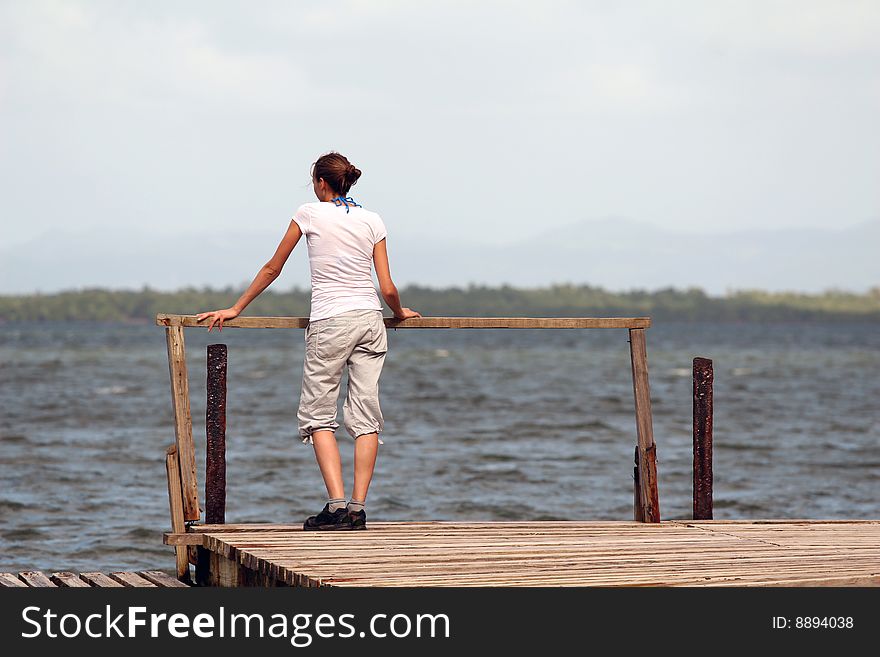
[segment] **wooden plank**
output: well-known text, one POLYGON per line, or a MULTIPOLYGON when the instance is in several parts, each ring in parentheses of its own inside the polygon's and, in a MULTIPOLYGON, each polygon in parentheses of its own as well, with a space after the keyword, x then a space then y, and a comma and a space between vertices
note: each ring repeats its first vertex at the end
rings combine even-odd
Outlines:
MULTIPOLYGON (((716 528, 712 529, 665 527, 653 534, 643 532, 623 531, 618 534, 612 531, 593 532, 588 529, 583 530, 534 532, 509 529, 495 532, 486 529, 421 531, 417 532, 370 531, 370 536, 364 536, 365 532, 353 536, 349 532, 317 533, 296 532, 214 533, 203 535, 203 544, 211 550, 214 540, 234 545, 263 545, 268 546, 294 544, 307 549, 324 549, 334 545, 336 549, 380 548, 384 546, 395 547, 442 544, 461 548, 491 544, 508 545, 543 543, 549 545, 566 540, 588 544, 612 543, 622 545, 649 545, 659 543, 699 543, 723 540, 752 541, 777 547, 795 546, 835 546, 841 533, 824 533, 811 531, 810 535, 764 534, 737 529, 716 528)), ((859 541, 863 547, 870 547, 880 536, 876 533, 863 535, 850 535, 848 545, 854 548, 859 541)))
MULTIPOLYGON (((170 532, 163 534, 163 542, 167 545, 182 545, 203 546, 205 534, 231 535, 238 533, 250 533, 254 532, 262 534, 281 533, 291 531, 298 532, 303 530, 301 524, 293 525, 270 525, 191 525, 185 533, 170 532)), ((550 525, 545 522, 508 522, 488 521, 467 523, 439 522, 404 523, 415 531, 423 531, 427 528, 441 528, 445 531, 459 530, 469 535, 481 527, 495 527, 509 531, 518 528, 536 527, 542 530, 550 525)), ((395 523, 372 522, 370 526, 371 536, 394 527, 395 523)), ((606 523, 615 531, 623 531, 627 522, 614 521, 614 523, 606 523)), ((552 524, 557 525, 561 523, 576 524, 584 524, 576 521, 559 521, 552 524)), ((628 522, 632 526, 643 526, 628 522)), ((360 532, 361 541, 365 538, 360 532)), ((595 531, 594 528, 584 531, 595 531)))
POLYGON ((86 572, 84 573, 80 573, 80 578, 85 582, 91 586, 103 588, 114 588, 121 587, 124 585, 102 573, 94 572, 86 572))
MULTIPOLYGON (((507 544, 503 538, 484 539, 473 542, 437 539, 439 541, 396 541, 392 543, 363 545, 364 550, 388 548, 388 557, 416 554, 438 553, 444 551, 461 554, 487 554, 496 552, 502 554, 525 550, 538 549, 548 553, 556 553, 570 548, 580 554, 616 551, 623 554, 629 551, 639 552, 657 546, 665 546, 677 552, 687 552, 692 547, 699 549, 722 549, 726 545, 738 545, 746 549, 753 547, 778 551, 782 546, 760 541, 751 541, 733 538, 726 541, 719 538, 706 537, 701 539, 685 540, 654 541, 648 542, 636 540, 624 541, 581 539, 574 537, 563 539, 518 540, 507 544)), ((286 553, 297 554, 305 558, 312 556, 331 558, 358 553, 358 545, 353 543, 336 545, 332 542, 315 542, 311 544, 295 540, 275 542, 271 544, 248 542, 236 542, 212 536, 209 541, 210 550, 231 555, 244 551, 272 555, 286 553), (222 546, 232 549, 225 552, 222 546)), ((805 550, 809 549, 818 551, 827 550, 828 546, 808 546, 805 550)), ((376 563, 381 563, 386 557, 376 556, 376 563)), ((850 549, 870 549, 866 547, 850 549)))
MULTIPOLYGON (((581 548, 574 540, 565 545, 555 546, 551 543, 519 543, 511 548, 500 542, 490 545, 478 545, 468 553, 453 544, 446 545, 398 546, 389 547, 387 556, 375 557, 365 569, 397 564, 416 563, 421 559, 468 563, 467 554, 489 560, 510 558, 514 554, 516 559, 537 560, 544 558, 588 559, 600 561, 607 559, 624 559, 638 566, 643 557, 639 556, 657 546, 666 546, 668 553, 660 557, 650 557, 652 561, 672 562, 681 559, 693 561, 710 552, 714 557, 749 558, 754 557, 788 559, 794 554, 805 559, 825 559, 831 557, 841 557, 842 553, 838 548, 808 548, 786 549, 758 542, 742 543, 709 542, 673 543, 664 544, 657 542, 641 549, 639 544, 612 543, 581 548)), ((238 545, 229 554, 246 562, 244 555, 273 559, 290 559, 309 564, 325 563, 330 564, 357 555, 356 549, 335 550, 325 543, 326 551, 314 546, 309 549, 301 545, 288 546, 260 546, 238 545)), ((854 562, 859 559, 875 559, 876 555, 868 548, 851 549, 847 550, 854 562)))
MULTIPOLYGON (((356 558, 356 554, 342 555, 302 554, 294 551, 279 553, 264 553, 262 560, 287 567, 310 569, 316 572, 324 570, 349 570, 359 575, 371 573, 388 573, 405 574, 410 571, 437 568, 453 573, 472 571, 496 572, 518 570, 529 571, 540 568, 573 568, 578 565, 588 566, 595 571, 620 575, 630 571, 643 573, 643 560, 638 553, 615 551, 584 553, 571 548, 559 551, 507 550, 481 551, 470 559, 452 551, 438 552, 414 551, 400 555, 398 559, 388 558, 372 562, 357 570, 345 568, 344 559, 356 558)), ((866 552, 847 561, 839 554, 809 554, 794 553, 783 556, 777 551, 755 549, 749 550, 714 549, 704 548, 676 554, 674 558, 654 559, 655 563, 662 562, 677 573, 692 570, 702 572, 708 567, 747 567, 753 571, 764 565, 804 566, 837 561, 848 568, 870 564, 880 569, 873 555, 866 552)), ((260 560, 251 548, 238 553, 245 566, 254 567, 260 560)))
POLYGON ((660 522, 660 513, 656 466, 656 446, 654 440, 645 333, 644 329, 629 329, 630 341, 632 372, 639 454, 640 501, 642 505, 642 516, 645 522, 654 523, 660 522))
MULTIPOLYGON (((185 525, 179 465, 176 445, 171 445, 166 452, 166 468, 172 533, 178 535, 185 531, 185 525)), ((190 576, 189 560, 186 545, 177 543, 175 548, 176 564, 176 572, 179 579, 189 580, 190 576)))
MULTIPOLYGON (((723 569, 707 567, 703 570, 690 570, 672 573, 662 571, 649 573, 638 571, 622 574, 615 571, 612 564, 599 571, 590 563, 569 566, 555 565, 533 566, 527 569, 508 568, 504 563, 500 565, 504 570, 491 571, 471 568, 452 571, 436 568, 413 569, 406 572, 392 571, 381 572, 335 571, 331 569, 315 570, 308 573, 312 580, 325 584, 380 581, 387 585, 395 584, 406 585, 417 580, 457 581, 464 585, 474 585, 478 583, 492 583, 496 585, 509 585, 515 582, 530 584, 537 580, 557 579, 580 582, 584 585, 645 585, 664 586, 676 583, 719 582, 739 580, 743 583, 777 582, 809 580, 817 581, 858 577, 855 573, 828 574, 820 576, 808 569, 792 567, 791 572, 769 573, 760 578, 752 577, 743 571, 732 577, 730 568, 723 569)), ((871 575, 863 575, 862 579, 870 581, 871 575)), ((296 583, 287 578, 288 583, 296 583)))
POLYGON ((37 571, 26 571, 18 573, 18 576, 27 586, 36 588, 49 587, 53 588, 57 585, 51 581, 44 573, 37 571))
POLYGON ((88 588, 91 586, 81 579, 77 574, 70 572, 58 572, 51 575, 50 579, 59 587, 80 588, 88 588))
POLYGON ((811 525, 773 526, 725 524, 710 526, 684 524, 677 521, 666 521, 653 525, 646 525, 633 522, 620 522, 616 524, 580 523, 567 526, 554 522, 543 522, 544 527, 529 525, 474 523, 470 525, 440 524, 429 526, 411 527, 409 523, 399 523, 403 527, 383 526, 372 526, 369 532, 354 534, 348 532, 320 533, 303 532, 296 527, 261 532, 259 526, 250 531, 240 528, 236 531, 213 530, 205 532, 185 534, 196 538, 215 537, 234 542, 256 540, 268 542, 293 540, 301 544, 323 545, 326 540, 339 545, 359 545, 380 544, 397 540, 416 540, 437 538, 475 542, 487 538, 504 541, 522 537, 539 540, 560 540, 568 537, 579 540, 591 537, 600 538, 604 537, 625 541, 665 540, 680 536, 700 538, 720 537, 728 540, 733 536, 783 537, 795 536, 811 542, 826 536, 838 537, 844 535, 849 538, 860 537, 873 540, 880 530, 877 525, 847 527, 838 525, 811 525))
MULTIPOLYGON (((775 579, 750 582, 747 586, 754 587, 777 587, 781 586, 792 587, 880 587, 880 572, 872 575, 852 575, 796 578, 792 579, 775 579)), ((741 582, 735 581, 720 581, 712 584, 716 586, 742 586, 741 582)))
POLYGON ((163 534, 163 542, 165 545, 176 546, 199 546, 203 545, 204 539, 203 533, 187 532, 180 533, 176 532, 167 532, 163 534))
MULTIPOLYGON (((485 587, 536 587, 540 586, 569 587, 581 587, 586 586, 607 588, 612 587, 653 586, 651 587, 684 585, 691 586, 714 586, 725 585, 723 580, 712 579, 701 582, 672 582, 649 580, 636 582, 620 581, 603 581, 587 582, 578 575, 570 576, 561 574, 544 576, 527 580, 516 578, 505 579, 476 577, 465 580, 444 579, 432 577, 414 578, 410 580, 387 580, 382 579, 360 580, 336 580, 322 581, 322 585, 337 587, 485 587)), ((733 582, 738 586, 754 586, 759 583, 744 581, 733 582)), ((777 581, 767 584, 771 586, 787 586, 787 581, 777 581)), ((793 585, 799 585, 795 579, 793 585)))
MULTIPOLYGON (((526 549, 540 549, 550 553, 557 553, 563 549, 549 539, 541 541, 521 541, 508 546, 501 540, 491 541, 487 540, 471 545, 464 541, 456 542, 431 543, 425 542, 398 542, 393 544, 364 546, 363 550, 372 549, 380 550, 384 548, 401 557, 410 554, 417 555, 456 550, 462 553, 509 553, 526 549)), ((212 551, 220 553, 231 558, 244 552, 271 557, 287 553, 307 559, 312 556, 331 558, 339 556, 357 556, 357 546, 351 545, 335 548, 326 543, 307 545, 295 542, 270 545, 234 544, 212 537, 217 543, 209 543, 212 551)), ((595 548, 625 554, 627 550, 642 553, 651 548, 666 548, 684 551, 690 544, 702 549, 721 549, 717 544, 707 541, 656 541, 649 543, 637 541, 596 543, 595 548)), ((576 552, 583 554, 583 549, 577 550, 577 541, 571 540, 571 545, 576 552)), ((762 544, 777 548, 771 544, 762 544)))
MULTIPOLYGON (((307 534, 280 535, 272 538, 265 538, 260 535, 242 535, 210 534, 206 536, 205 546, 212 551, 218 543, 243 548, 283 549, 287 545, 306 551, 340 551, 379 548, 386 546, 395 550, 435 547, 446 547, 467 553, 469 547, 477 548, 490 547, 512 548, 537 545, 549 547, 571 545, 583 550, 611 546, 626 548, 660 544, 673 545, 683 548, 688 545, 712 545, 718 543, 752 545, 775 548, 786 546, 755 538, 704 532, 694 530, 688 533, 676 533, 672 535, 654 537, 638 535, 620 536, 583 533, 559 534, 522 534, 516 535, 506 532, 494 534, 468 534, 382 536, 369 540, 343 539, 338 532, 321 532, 322 538, 312 537, 307 534)), ((833 546, 829 545, 808 546, 819 550, 833 546)))
POLYGON ((873 525, 880 524, 880 519, 814 519, 793 518, 789 519, 740 519, 718 520, 702 520, 696 521, 688 520, 668 521, 691 526, 719 526, 743 524, 748 525, 822 525, 829 524, 852 525, 873 525))
MULTIPOLYGON (((694 568, 686 568, 680 571, 655 570, 649 573, 643 569, 632 568, 626 572, 617 571, 612 562, 601 569, 587 562, 570 566, 548 566, 520 569, 503 567, 493 571, 472 568, 468 570, 412 569, 407 571, 365 572, 350 569, 333 571, 328 569, 310 571, 311 575, 325 582, 337 581, 382 580, 391 583, 401 583, 430 577, 436 581, 443 580, 467 582, 482 581, 487 582, 494 581, 546 579, 555 576, 582 581, 583 585, 604 584, 661 585, 712 580, 720 582, 738 580, 745 582, 776 581, 825 578, 830 578, 832 573, 823 574, 821 570, 814 567, 800 566, 796 560, 789 563, 776 565, 775 571, 768 569, 751 573, 745 568, 732 568, 730 564, 713 565, 709 561, 694 568)), ((832 576, 837 577, 853 577, 859 574, 851 568, 844 568, 832 576)), ((868 566, 860 575, 870 577, 872 571, 868 566)))
MULTIPOLYGON (((383 574, 367 577, 360 574, 353 577, 341 575, 323 577, 313 574, 307 581, 323 586, 501 586, 509 587, 514 586, 672 586, 676 585, 699 586, 737 585, 741 586, 766 585, 780 586, 791 585, 835 585, 851 585, 845 582, 857 582, 861 585, 877 585, 878 577, 853 574, 823 578, 811 578, 808 572, 801 573, 796 577, 787 574, 785 578, 767 579, 763 580, 746 577, 731 577, 722 572, 703 577, 701 573, 688 574, 689 579, 684 579, 682 575, 672 575, 665 577, 662 572, 646 577, 642 571, 620 577, 592 577, 593 569, 564 569, 535 571, 509 572, 502 574, 480 573, 435 573, 411 574, 401 577, 388 577, 383 574)), ((283 580, 289 585, 302 585, 306 576, 293 573, 283 573, 283 580)))
MULTIPOLYGON (((289 532, 302 533, 302 526, 280 526, 269 529, 258 526, 245 527, 239 526, 227 530, 217 528, 222 526, 216 526, 209 529, 204 527, 184 533, 164 533, 163 542, 168 545, 205 545, 205 535, 214 535, 235 540, 236 535, 245 534, 264 537, 271 541, 273 535, 283 536, 289 532)), ((503 530, 508 539, 517 532, 538 532, 552 535, 551 524, 544 522, 545 528, 536 529, 530 526, 519 526, 512 524, 485 523, 486 527, 474 522, 472 526, 449 523, 439 523, 433 526, 421 526, 407 531, 433 536, 443 533, 458 533, 467 541, 473 540, 475 532, 498 530, 503 530)), ((383 536, 381 540, 387 540, 386 533, 392 530, 396 536, 400 533, 392 528, 376 523, 371 525, 369 537, 359 532, 357 544, 367 544, 375 537, 383 536)), ((622 523, 609 528, 610 533, 631 532, 635 529, 622 523)), ((599 530, 592 528, 576 528, 586 536, 592 536, 599 530)), ((353 540, 336 535, 340 541, 353 540)))
MULTIPOLYGON (((623 531, 642 533, 657 532, 655 527, 628 520, 588 521, 580 520, 527 521, 370 521, 369 531, 355 534, 360 537, 372 536, 377 533, 390 531, 397 533, 404 531, 412 531, 433 532, 437 530, 455 530, 470 531, 476 529, 485 531, 516 529, 539 531, 545 533, 555 533, 559 528, 614 532, 623 531)), ((242 532, 275 532, 302 531, 302 523, 290 524, 231 524, 217 525, 192 524, 187 527, 189 533, 218 533, 222 534, 242 532)), ((696 523, 692 521, 671 520, 661 522, 665 526, 685 528, 693 524, 703 525, 703 521, 696 523)), ((324 534, 317 532, 303 532, 307 535, 312 536, 324 534)), ((353 536, 347 532, 337 532, 336 535, 353 536)), ((735 521, 714 521, 726 525, 735 521)), ((780 521, 784 522, 811 522, 809 521, 780 521)))
MULTIPOLYGON (((350 572, 359 576, 374 574, 404 576, 410 572, 434 569, 454 575, 464 572, 505 572, 522 571, 527 574, 540 569, 560 569, 573 570, 578 566, 588 567, 593 574, 611 575, 628 577, 645 574, 642 555, 617 551, 601 553, 579 553, 575 548, 556 552, 508 551, 481 552, 470 559, 455 553, 408 552, 396 561, 389 559, 373 562, 361 569, 346 568, 344 560, 348 558, 356 559, 356 555, 303 555, 295 552, 266 555, 261 561, 318 575, 336 572, 350 572)), ((652 561, 664 565, 665 572, 706 574, 712 569, 718 569, 757 573, 764 567, 776 578, 782 574, 776 567, 783 565, 789 573, 795 567, 806 568, 811 571, 813 566, 833 564, 835 571, 856 569, 870 574, 872 568, 880 573, 880 566, 872 554, 865 553, 849 560, 838 554, 808 555, 797 553, 783 557, 771 550, 722 550, 704 549, 679 553, 673 558, 652 561)), ((258 568, 261 560, 251 550, 242 550, 239 554, 244 566, 258 568)), ((656 577, 658 573, 650 573, 650 577, 656 577)))
MULTIPOLYGON (((790 555, 784 560, 756 556, 743 565, 738 557, 730 557, 723 561, 716 560, 710 555, 697 562, 690 559, 679 559, 669 564, 669 569, 654 568, 650 572, 640 567, 637 559, 631 557, 622 570, 619 561, 611 557, 602 562, 585 560, 567 563, 540 562, 509 566, 480 563, 478 558, 453 567, 427 562, 396 569, 358 569, 344 568, 341 562, 333 566, 309 566, 309 574, 324 578, 345 577, 351 579, 379 577, 390 580, 397 578, 407 579, 417 574, 461 578, 479 575, 490 577, 528 577, 555 572, 571 575, 577 573, 588 584, 590 579, 609 581, 658 581, 704 577, 729 577, 733 575, 755 579, 778 579, 838 575, 842 576, 861 570, 863 575, 875 575, 880 571, 875 560, 849 565, 841 555, 829 555, 822 559, 813 559, 808 563, 802 562, 799 555, 790 555)), ((296 564, 279 560, 275 565, 296 568, 296 564)))
MULTIPOLYGON (((554 532, 556 527, 576 527, 610 531, 627 530, 637 530, 643 532, 655 532, 656 528, 629 520, 555 520, 551 522, 540 520, 514 521, 507 520, 453 521, 370 521, 370 530, 432 530, 436 527, 469 529, 476 528, 492 528, 531 527, 541 531, 554 532)), ((788 519, 737 519, 695 521, 690 519, 664 520, 659 524, 671 527, 723 527, 737 525, 776 526, 853 525, 859 525, 869 528, 873 525, 880 525, 880 519, 814 519, 792 518, 788 519)), ((283 523, 230 523, 219 525, 192 524, 187 527, 189 532, 212 533, 217 532, 226 533, 240 531, 253 532, 276 531, 297 531, 302 529, 302 523, 283 523)))
POLYGON ((156 587, 156 584, 143 577, 137 573, 131 572, 115 572, 109 574, 109 577, 126 587, 145 588, 156 587))
POLYGON ((27 587, 27 584, 23 581, 14 573, 0 573, 0 588, 20 588, 27 587))
POLYGON ((618 537, 579 533, 563 536, 549 534, 535 535, 526 534, 516 535, 506 532, 495 534, 468 534, 383 536, 370 539, 343 539, 338 532, 322 532, 323 539, 307 535, 281 535, 271 538, 253 535, 208 534, 204 546, 213 551, 217 542, 239 547, 265 547, 270 549, 277 546, 295 545, 304 550, 338 550, 378 548, 387 546, 396 550, 407 547, 442 546, 466 550, 470 547, 541 545, 551 546, 569 541, 573 544, 597 545, 610 544, 625 546, 637 546, 659 544, 702 544, 720 541, 733 542, 756 542, 761 545, 769 544, 774 547, 782 547, 766 541, 711 533, 702 534, 696 533, 654 537, 635 535, 618 537))
MULTIPOLYGON (((645 329, 651 326, 651 317, 424 317, 401 320, 391 317, 385 317, 384 321, 387 328, 458 329, 536 328, 575 329, 600 328, 618 328, 623 329, 638 328, 645 329)), ((224 321, 224 328, 306 328, 310 319, 306 317, 239 317, 224 321)), ((195 315, 183 315, 158 313, 156 317, 156 325, 168 327, 207 327, 207 322, 197 320, 195 315)))
POLYGON ((198 496, 195 454, 192 432, 192 423, 183 327, 181 325, 166 327, 166 337, 175 429, 175 436, 182 489, 184 520, 199 520, 200 512, 198 496))
MULTIPOLYGON (((363 567, 362 571, 393 569, 405 570, 406 566, 421 567, 426 563, 458 564, 483 567, 497 561, 516 560, 525 565, 546 561, 563 560, 567 563, 586 561, 597 565, 606 564, 612 567, 617 563, 621 569, 632 567, 637 569, 642 563, 645 550, 627 550, 617 547, 596 551, 579 550, 573 543, 563 549, 542 549, 528 546, 511 549, 500 546, 475 549, 470 559, 452 548, 393 550, 393 555, 376 559, 363 567)), ((847 563, 839 550, 816 550, 810 551, 774 549, 770 546, 741 545, 737 547, 723 544, 715 545, 706 544, 683 550, 678 548, 661 558, 652 558, 651 561, 690 567, 698 562, 710 563, 727 559, 738 560, 757 560, 776 563, 825 562, 830 559, 839 559, 847 563)), ((235 555, 248 565, 247 556, 291 564, 300 563, 311 566, 338 565, 342 560, 356 556, 356 552, 337 552, 326 554, 320 551, 303 552, 299 549, 281 550, 265 550, 252 547, 240 547, 235 555)), ((861 562, 874 563, 880 570, 880 563, 869 549, 864 549, 857 553, 850 551, 850 564, 861 562)))
POLYGON ((189 585, 162 571, 139 571, 138 574, 158 587, 169 588, 190 588, 189 585))
MULTIPOLYGON (((423 567, 427 563, 452 567, 495 568, 492 564, 510 561, 524 566, 544 562, 556 568, 562 561, 568 565, 583 561, 598 566, 604 563, 613 568, 617 563, 622 572, 625 568, 641 569, 646 562, 663 563, 670 567, 674 562, 676 567, 693 565, 707 554, 711 554, 713 559, 772 559, 778 556, 780 552, 727 548, 707 545, 678 553, 674 558, 653 559, 643 551, 612 549, 596 553, 579 551, 574 546, 564 550, 542 549, 537 547, 512 549, 498 547, 494 549, 476 548, 471 561, 448 549, 419 549, 393 550, 399 561, 384 557, 357 572, 380 571, 403 572, 404 566, 423 567)), ((344 559, 357 560, 357 552, 325 554, 313 551, 307 553, 300 550, 261 550, 250 547, 241 547, 235 553, 236 560, 253 569, 263 562, 299 566, 303 568, 334 567, 341 566, 343 570, 353 570, 345 566, 344 559)), ((821 560, 840 555, 799 554, 799 558, 815 558, 821 560)), ((870 553, 854 557, 852 563, 861 558, 872 559, 870 553)))

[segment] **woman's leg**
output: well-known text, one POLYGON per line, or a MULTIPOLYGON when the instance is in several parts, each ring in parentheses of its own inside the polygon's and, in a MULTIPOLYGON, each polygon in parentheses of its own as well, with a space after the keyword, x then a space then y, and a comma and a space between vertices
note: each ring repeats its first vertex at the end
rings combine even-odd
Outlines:
POLYGON ((341 499, 345 497, 341 461, 335 434, 328 430, 316 430, 311 433, 316 458, 330 499, 341 499))
POLYGON ((379 442, 378 435, 384 428, 384 420, 379 402, 379 380, 387 351, 387 335, 381 311, 365 314, 363 336, 348 358, 349 377, 347 397, 343 406, 345 427, 347 431, 355 440, 354 484, 352 494, 352 501, 364 502, 372 479, 379 442))
POLYGON ((310 440, 313 444, 316 458, 330 499, 341 499, 345 498, 340 456, 334 431, 340 426, 336 420, 337 402, 341 378, 350 349, 351 333, 349 321, 346 317, 334 317, 309 324, 305 334, 306 345, 300 401, 298 416, 300 434, 305 442, 310 440))
POLYGON ((374 432, 362 435, 356 438, 355 445, 354 472, 354 483, 352 493, 352 501, 365 502, 373 474, 378 448, 378 433, 374 432))

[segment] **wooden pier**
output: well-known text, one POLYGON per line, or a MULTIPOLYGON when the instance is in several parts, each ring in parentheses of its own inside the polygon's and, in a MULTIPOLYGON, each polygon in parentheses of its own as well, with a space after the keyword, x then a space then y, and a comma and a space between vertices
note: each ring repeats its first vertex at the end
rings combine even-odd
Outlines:
POLYGON ((374 522, 367 531, 305 532, 300 525, 193 525, 188 533, 164 535, 166 544, 199 546, 211 554, 210 586, 396 587, 499 586, 880 586, 880 521, 849 521, 781 520, 777 521, 667 521, 657 524, 624 521, 552 522, 374 522))
MULTIPOLYGON (((621 464, 621 472, 634 477, 633 521, 535 522, 370 522, 368 531, 306 532, 297 524, 201 524, 183 328, 205 326, 193 316, 158 314, 155 322, 166 330, 176 442, 167 449, 166 460, 172 531, 164 535, 165 544, 176 547, 178 578, 190 582, 190 565, 195 565, 195 583, 210 586, 605 586, 880 586, 880 521, 786 520, 720 521, 711 519, 711 375, 697 372, 698 363, 708 373, 712 362, 695 363, 695 437, 695 514, 704 519, 661 521, 660 514, 646 344, 650 318, 531 318, 429 317, 401 320, 385 318, 387 328, 438 329, 626 329, 629 335, 634 401, 635 464, 621 464)), ((225 408, 226 348, 209 352, 207 488, 208 519, 225 520, 225 408)), ((308 317, 239 317, 224 324, 224 328, 305 329, 308 317)))

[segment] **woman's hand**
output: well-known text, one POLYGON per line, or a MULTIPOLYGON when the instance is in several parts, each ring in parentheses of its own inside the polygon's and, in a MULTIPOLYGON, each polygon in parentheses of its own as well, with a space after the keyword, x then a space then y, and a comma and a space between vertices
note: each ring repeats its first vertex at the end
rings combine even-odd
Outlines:
POLYGON ((208 330, 209 333, 217 322, 218 324, 219 331, 222 331, 223 322, 228 319, 232 319, 236 317, 240 314, 239 311, 234 308, 227 308, 229 309, 218 310, 201 313, 197 315, 197 320, 200 321, 210 317, 211 321, 208 330))
POLYGON ((402 320, 410 318, 418 317, 422 317, 420 313, 409 308, 403 307, 401 315, 395 315, 396 318, 402 320))

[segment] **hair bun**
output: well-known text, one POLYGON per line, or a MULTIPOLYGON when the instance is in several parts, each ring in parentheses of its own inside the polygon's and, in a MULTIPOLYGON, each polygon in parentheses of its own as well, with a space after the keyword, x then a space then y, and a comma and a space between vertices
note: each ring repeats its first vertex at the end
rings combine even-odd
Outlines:
POLYGON ((314 181, 322 179, 330 186, 333 192, 343 196, 347 195, 352 185, 356 183, 362 174, 361 170, 351 164, 345 156, 336 152, 330 152, 319 157, 312 167, 312 177, 314 181))

